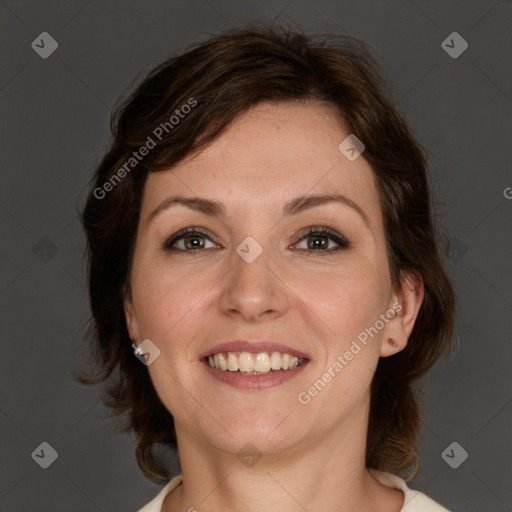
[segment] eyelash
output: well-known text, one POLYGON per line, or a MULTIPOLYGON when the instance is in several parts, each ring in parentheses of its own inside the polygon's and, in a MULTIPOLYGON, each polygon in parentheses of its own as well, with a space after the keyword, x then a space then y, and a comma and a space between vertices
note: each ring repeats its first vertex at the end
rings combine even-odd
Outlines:
MULTIPOLYGON (((332 254, 339 251, 349 249, 351 246, 351 242, 342 235, 340 235, 328 228, 324 227, 310 227, 306 233, 302 234, 298 241, 295 243, 299 243, 305 239, 315 237, 329 238, 339 245, 334 248, 324 250, 320 249, 300 249, 298 250, 315 253, 322 256, 332 254)), ((195 227, 187 227, 174 234, 164 243, 163 250, 172 252, 191 253, 200 252, 207 249, 193 249, 189 250, 185 249, 179 249, 172 247, 176 242, 182 239, 187 235, 193 234, 199 237, 205 237, 211 240, 207 233, 195 227)))

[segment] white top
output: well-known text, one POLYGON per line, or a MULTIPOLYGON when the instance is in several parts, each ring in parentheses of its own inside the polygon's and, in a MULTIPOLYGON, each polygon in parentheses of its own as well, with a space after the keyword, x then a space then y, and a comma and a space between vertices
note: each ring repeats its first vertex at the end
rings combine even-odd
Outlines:
MULTIPOLYGON (((401 478, 390 473, 369 469, 372 475, 382 484, 388 487, 399 489, 403 491, 405 496, 404 505, 400 512, 451 512, 446 509, 419 491, 409 489, 405 481, 401 478)), ((138 512, 161 512, 163 502, 168 493, 169 493, 181 484, 182 480, 182 475, 178 475, 170 480, 154 499, 139 510, 138 512)))

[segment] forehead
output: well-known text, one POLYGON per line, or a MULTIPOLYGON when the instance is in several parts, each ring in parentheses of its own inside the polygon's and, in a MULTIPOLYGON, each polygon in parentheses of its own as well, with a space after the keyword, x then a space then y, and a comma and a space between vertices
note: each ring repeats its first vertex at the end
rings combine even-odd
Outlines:
POLYGON ((263 103, 252 108, 231 124, 224 133, 198 154, 184 160, 169 170, 149 173, 144 192, 142 215, 146 215, 168 196, 174 194, 206 197, 223 202, 238 210, 256 205, 272 209, 272 204, 277 208, 292 197, 305 194, 320 194, 337 193, 345 195, 366 210, 372 222, 379 222, 380 213, 372 169, 362 155, 352 162, 339 151, 338 146, 350 134, 343 122, 327 107, 318 103, 263 103))

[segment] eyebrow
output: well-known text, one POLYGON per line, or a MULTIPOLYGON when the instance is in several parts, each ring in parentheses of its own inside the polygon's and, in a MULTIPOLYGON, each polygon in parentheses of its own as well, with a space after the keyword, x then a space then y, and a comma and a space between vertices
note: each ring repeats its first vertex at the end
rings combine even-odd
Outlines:
MULTIPOLYGON (((297 197, 286 203, 283 208, 283 216, 287 216, 296 215, 306 210, 322 205, 334 202, 343 204, 351 208, 358 213, 371 232, 371 226, 368 217, 362 208, 356 203, 350 199, 340 194, 306 194, 297 197)), ((173 196, 166 199, 151 212, 148 217, 147 222, 151 222, 157 215, 175 205, 181 205, 193 210, 207 215, 220 217, 225 215, 225 209, 222 203, 209 199, 198 197, 173 196)))

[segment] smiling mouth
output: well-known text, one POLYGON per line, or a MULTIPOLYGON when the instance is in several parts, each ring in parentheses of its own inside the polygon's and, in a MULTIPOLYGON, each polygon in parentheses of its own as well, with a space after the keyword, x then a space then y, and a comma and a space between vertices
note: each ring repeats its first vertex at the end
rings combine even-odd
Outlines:
POLYGON ((204 358, 206 362, 210 367, 220 371, 240 373, 247 375, 262 375, 275 372, 291 370, 303 364, 307 359, 297 357, 287 353, 275 352, 266 352, 252 353, 243 351, 241 352, 222 352, 210 355, 204 358))

